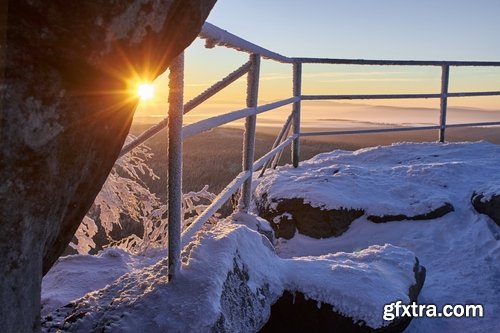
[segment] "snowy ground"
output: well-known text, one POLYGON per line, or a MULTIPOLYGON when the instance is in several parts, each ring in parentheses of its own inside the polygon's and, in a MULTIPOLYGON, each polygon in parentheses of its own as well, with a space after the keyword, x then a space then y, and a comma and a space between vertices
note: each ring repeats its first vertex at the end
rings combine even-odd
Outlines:
MULTIPOLYGON (((271 267, 281 266, 280 272, 297 272, 292 266, 306 263, 313 270, 319 270, 316 266, 340 267, 357 256, 369 258, 370 254, 381 252, 380 257, 389 262, 397 260, 398 256, 409 257, 408 253, 383 244, 387 243, 413 251, 427 270, 427 278, 419 299, 420 304, 483 304, 485 309, 485 318, 422 318, 414 319, 406 332, 500 332, 498 317, 500 309, 500 228, 487 217, 476 213, 470 203, 471 192, 480 190, 498 193, 500 188, 500 147, 481 142, 474 143, 442 145, 436 144, 403 144, 351 152, 339 151, 320 155, 296 169, 284 167, 277 171, 290 178, 285 183, 277 173, 265 179, 281 184, 273 193, 278 195, 300 193, 315 205, 332 207, 349 203, 354 207, 361 207, 372 213, 418 212, 444 201, 453 203, 455 211, 433 221, 410 221, 375 224, 366 220, 366 215, 353 222, 349 230, 339 237, 320 240, 298 235, 288 241, 280 240, 277 249, 284 261, 273 260, 271 267), (334 171, 339 181, 334 190, 322 191, 317 182, 322 179, 321 171, 330 174, 334 171), (356 252, 373 245, 381 245, 368 251, 356 252), (302 186, 307 179, 311 186, 302 186), (327 255, 341 251, 346 254, 327 255)), ((102 288, 126 272, 136 272, 163 257, 165 253, 154 253, 147 256, 134 256, 120 250, 110 249, 98 256, 72 256, 61 259, 43 280, 42 301, 44 314, 92 290, 102 288)), ((341 274, 337 277, 345 289, 349 289, 349 277, 341 274)), ((353 276, 351 283, 355 285, 362 276, 359 269, 353 276)), ((339 289, 333 289, 330 297, 335 298, 339 289)), ((249 243, 247 247, 251 252, 255 244, 249 243)), ((270 182, 261 185, 271 186, 270 182)), ((218 236, 213 239, 224 239, 218 236)))

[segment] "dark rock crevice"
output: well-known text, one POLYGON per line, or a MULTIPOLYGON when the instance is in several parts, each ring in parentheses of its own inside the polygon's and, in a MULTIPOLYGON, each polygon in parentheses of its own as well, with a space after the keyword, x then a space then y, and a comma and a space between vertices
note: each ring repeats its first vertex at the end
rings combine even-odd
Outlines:
POLYGON ((362 209, 343 208, 335 209, 324 209, 317 207, 313 207, 301 198, 294 198, 290 199, 280 199, 275 210, 263 205, 258 205, 259 215, 270 222, 275 232, 276 237, 290 239, 294 236, 296 231, 300 233, 317 239, 338 236, 345 232, 353 221, 365 213, 362 209))
POLYGON ((450 203, 445 203, 439 207, 435 209, 425 213, 412 216, 408 216, 403 214, 389 215, 375 216, 377 215, 368 215, 367 219, 375 223, 383 223, 388 222, 410 220, 414 221, 421 220, 429 220, 439 218, 449 213, 454 211, 454 206, 450 203))

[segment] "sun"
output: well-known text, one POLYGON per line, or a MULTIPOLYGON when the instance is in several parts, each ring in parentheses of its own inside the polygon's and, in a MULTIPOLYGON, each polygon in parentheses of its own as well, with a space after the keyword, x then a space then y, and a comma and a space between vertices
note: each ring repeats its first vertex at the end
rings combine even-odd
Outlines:
POLYGON ((150 100, 153 98, 154 94, 154 87, 152 84, 144 83, 137 86, 137 94, 141 100, 150 100))

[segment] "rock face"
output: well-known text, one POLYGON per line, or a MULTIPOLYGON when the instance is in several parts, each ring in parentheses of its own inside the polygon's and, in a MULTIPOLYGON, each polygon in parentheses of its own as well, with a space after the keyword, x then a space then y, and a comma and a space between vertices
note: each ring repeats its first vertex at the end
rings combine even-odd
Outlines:
MULTIPOLYGON (((331 209, 314 207, 307 203, 302 198, 280 199, 277 200, 273 199, 272 205, 267 202, 265 197, 258 200, 257 209, 260 216, 269 221, 277 238, 291 239, 297 231, 301 234, 309 236, 317 239, 322 238, 337 237, 347 231, 351 223, 366 213, 362 208, 345 208, 331 209)), ((454 211, 454 207, 449 203, 444 203, 443 205, 428 212, 412 216, 408 216, 404 214, 388 215, 376 216, 378 215, 368 215, 367 219, 375 223, 382 223, 395 221, 414 220, 428 220, 438 218, 454 211)))
POLYGON ((304 199, 294 198, 290 199, 280 199, 275 209, 270 209, 269 205, 261 204, 258 205, 259 215, 270 222, 275 232, 276 237, 280 238, 290 239, 294 236, 296 231, 300 233, 317 239, 338 236, 345 232, 353 221, 364 214, 364 211, 360 209, 322 209, 317 207, 313 207, 309 204, 304 202, 304 199))
POLYGON ((211 329, 212 332, 228 333, 237 332, 254 332, 260 329, 264 324, 270 313, 270 303, 272 299, 275 299, 275 295, 270 295, 269 286, 265 285, 258 288, 256 292, 252 291, 248 285, 250 276, 245 266, 241 264, 241 259, 235 258, 233 270, 228 273, 226 281, 224 282, 220 300, 221 312, 219 319, 211 329))
POLYGON ((138 0, 74 2, 33 0, 2 2, 2 15, 7 19, 1 23, 2 77, 0 88, 1 113, 0 121, 0 269, 3 274, 0 286, 0 307, 2 332, 33 332, 39 330, 40 283, 43 272, 47 271, 65 248, 104 182, 125 140, 137 102, 130 92, 137 80, 150 81, 166 70, 169 64, 197 35, 215 0, 138 0))
MULTIPOLYGON (((362 322, 356 322, 351 318, 344 315, 336 310, 332 305, 323 303, 319 305, 318 301, 304 296, 303 293, 295 291, 285 291, 281 297, 271 308, 271 316, 269 320, 260 332, 262 333, 283 331, 284 332, 323 332, 376 333, 393 333, 402 332, 407 328, 411 321, 412 317, 399 317, 386 326, 376 329, 369 326, 362 322)), ((415 279, 416 283, 409 288, 408 293, 410 302, 416 302, 425 280, 426 272, 424 267, 419 265, 417 260, 414 267, 415 279)))
POLYGON ((473 193, 471 200, 472 204, 476 211, 480 213, 488 216, 500 227, 500 195, 495 194, 486 199, 484 194, 480 193, 481 194, 473 193))

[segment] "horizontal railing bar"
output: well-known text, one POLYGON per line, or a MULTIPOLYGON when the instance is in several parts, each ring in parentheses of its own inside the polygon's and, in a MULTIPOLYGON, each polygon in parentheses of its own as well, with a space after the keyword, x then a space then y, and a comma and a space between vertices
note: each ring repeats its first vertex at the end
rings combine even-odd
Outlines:
POLYGON ((449 97, 464 97, 483 96, 493 96, 500 95, 500 91, 479 91, 477 92, 448 92, 447 95, 449 97))
POLYGON ((252 176, 252 171, 246 171, 238 174, 224 189, 214 200, 193 222, 190 226, 186 228, 182 234, 181 239, 181 246, 184 247, 190 242, 192 237, 196 234, 206 221, 219 210, 226 201, 229 200, 230 196, 235 193, 248 178, 252 176))
MULTIPOLYGON (((188 102, 184 106, 184 115, 202 103, 247 73, 251 65, 252 64, 248 61, 237 69, 229 74, 224 78, 214 84, 206 90, 188 102)), ((143 132, 134 140, 125 146, 120 153, 119 156, 120 157, 126 154, 158 133, 168 125, 168 119, 167 117, 143 132)))
POLYGON ((186 139, 197 134, 204 132, 217 127, 255 114, 255 108, 244 108, 244 109, 233 111, 229 113, 204 119, 194 123, 187 125, 183 127, 182 138, 186 139))
MULTIPOLYGON (((363 134, 375 133, 394 132, 416 131, 425 130, 429 130, 440 129, 440 125, 435 125, 433 126, 404 127, 398 128, 371 129, 363 130, 358 130, 336 131, 314 132, 303 132, 299 135, 302 137, 316 136, 337 135, 363 134)), ((496 126, 500 125, 500 122, 482 122, 478 123, 472 123, 450 124, 445 126, 446 128, 467 127, 490 126, 496 126)))
POLYGON ((262 56, 262 57, 284 63, 293 63, 293 59, 274 52, 252 43, 212 24, 205 22, 199 35, 199 37, 206 39, 206 47, 210 48, 216 45, 223 46, 252 54, 257 54, 262 56))
MULTIPOLYGON (((442 94, 382 94, 360 95, 352 94, 354 95, 302 95, 301 98, 303 100, 352 100, 359 99, 357 100, 370 99, 419 99, 440 98, 442 94)), ((446 95, 449 97, 462 97, 485 96, 493 96, 500 95, 500 91, 482 91, 480 92, 451 92, 446 95)))
POLYGON ((236 120, 242 119, 249 116, 258 114, 272 110, 292 103, 298 100, 298 96, 282 100, 263 105, 256 108, 246 108, 234 111, 224 114, 201 120, 197 122, 184 126, 183 131, 183 140, 192 136, 209 130, 236 120))
POLYGON ((266 112, 295 102, 299 101, 301 99, 298 97, 293 97, 289 98, 277 101, 262 105, 258 107, 256 113, 258 114, 266 112))
POLYGON ((452 124, 446 125, 446 128, 463 127, 469 127, 488 126, 496 126, 500 125, 500 121, 496 122, 486 122, 472 123, 468 123, 452 124))
POLYGON ((421 99, 436 98, 440 98, 441 94, 380 94, 362 95, 358 95, 352 94, 354 95, 302 95, 301 98, 303 100, 348 100, 361 99, 359 100, 366 99, 421 99))
POLYGON ((259 169, 264 166, 264 164, 289 145, 290 145, 293 140, 299 136, 296 135, 292 135, 275 148, 270 151, 253 163, 253 170, 255 171, 259 169))
POLYGON ((302 137, 315 136, 336 135, 363 134, 374 133, 395 132, 426 130, 439 129, 440 127, 438 124, 433 126, 408 127, 392 128, 377 129, 357 130, 336 131, 316 132, 304 132, 300 133, 301 138, 302 137))
POLYGON ((483 66, 487 67, 491 66, 495 67, 500 66, 500 62, 496 61, 433 61, 411 60, 379 60, 357 59, 347 59, 325 58, 302 58, 296 57, 292 59, 297 63, 322 64, 334 64, 357 65, 386 65, 409 66, 483 66))

